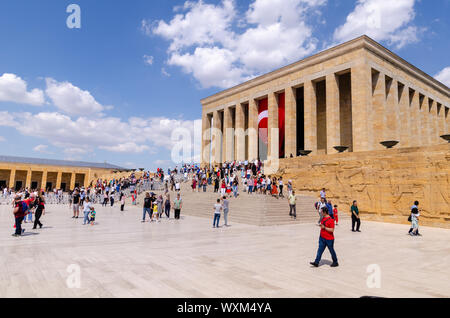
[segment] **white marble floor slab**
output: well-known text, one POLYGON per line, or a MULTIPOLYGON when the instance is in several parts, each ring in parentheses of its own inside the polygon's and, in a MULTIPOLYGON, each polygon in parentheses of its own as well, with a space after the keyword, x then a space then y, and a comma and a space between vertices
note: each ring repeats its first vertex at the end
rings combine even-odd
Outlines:
POLYGON ((362 233, 351 233, 349 220, 343 220, 336 231, 336 249, 341 267, 330 268, 330 254, 325 251, 322 267, 312 269, 309 264, 316 255, 319 228, 313 224, 300 224, 263 227, 235 224, 228 228, 212 229, 212 219, 185 216, 179 221, 163 219, 161 223, 140 223, 142 216, 141 208, 128 206, 123 213, 117 208, 97 208, 97 226, 82 226, 82 219, 72 219, 69 207, 48 206, 48 212, 42 219, 45 228, 31 231, 31 224, 24 224, 28 236, 13 238, 13 219, 10 207, 0 206, 0 297, 238 297, 359 297, 367 295, 387 297, 450 297, 450 230, 421 227, 422 238, 407 236, 408 226, 368 222, 363 221, 362 233), (370 275, 367 270, 374 263, 380 268, 380 288, 369 288, 367 282, 370 275), (72 263, 79 267, 81 288, 69 288, 67 282, 75 282, 76 274, 67 270, 72 263))

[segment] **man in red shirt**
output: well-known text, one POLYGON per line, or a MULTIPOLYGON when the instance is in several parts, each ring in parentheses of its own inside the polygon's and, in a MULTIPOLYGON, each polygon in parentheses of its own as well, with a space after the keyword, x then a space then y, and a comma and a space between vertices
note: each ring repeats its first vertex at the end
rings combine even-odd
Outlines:
POLYGON ((26 214, 26 211, 23 205, 23 203, 21 199, 21 196, 16 196, 14 202, 14 207, 13 212, 15 219, 15 232, 12 236, 21 236, 25 230, 22 229, 22 221, 23 221, 26 214))
POLYGON ((309 263, 315 267, 318 267, 323 253, 326 247, 328 248, 331 254, 333 262, 330 267, 337 267, 339 266, 336 254, 334 250, 334 237, 335 221, 329 216, 328 207, 323 207, 321 211, 323 218, 320 225, 321 229, 319 241, 319 246, 315 262, 309 263))

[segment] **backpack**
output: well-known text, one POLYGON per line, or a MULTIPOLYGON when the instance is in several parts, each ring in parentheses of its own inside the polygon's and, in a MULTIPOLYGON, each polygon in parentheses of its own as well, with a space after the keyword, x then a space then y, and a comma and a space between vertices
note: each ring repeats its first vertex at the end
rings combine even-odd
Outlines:
POLYGON ((26 202, 22 201, 21 204, 22 202, 21 211, 22 213, 26 213, 28 210, 28 206, 26 202))
POLYGON ((319 206, 319 202, 316 202, 314 205, 315 209, 317 210, 319 206))

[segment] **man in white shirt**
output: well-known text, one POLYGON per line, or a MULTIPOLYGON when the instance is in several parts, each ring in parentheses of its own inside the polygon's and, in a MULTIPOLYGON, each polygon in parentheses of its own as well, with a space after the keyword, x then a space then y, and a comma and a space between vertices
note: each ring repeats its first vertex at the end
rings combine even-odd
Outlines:
POLYGON ((223 208, 221 203, 220 205, 220 199, 217 199, 217 203, 214 206, 214 215, 213 228, 219 228, 220 215, 223 208))
POLYGON ((326 202, 324 198, 322 196, 319 203, 318 201, 317 208, 318 212, 320 217, 318 223, 320 224, 323 218, 322 212, 322 208, 326 207, 326 202))

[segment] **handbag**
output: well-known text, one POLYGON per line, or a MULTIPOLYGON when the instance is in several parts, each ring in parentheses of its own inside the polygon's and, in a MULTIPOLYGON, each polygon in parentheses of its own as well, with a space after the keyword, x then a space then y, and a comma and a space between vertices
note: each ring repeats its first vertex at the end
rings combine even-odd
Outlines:
POLYGON ((411 214, 408 219, 408 222, 412 222, 412 219, 411 214))

